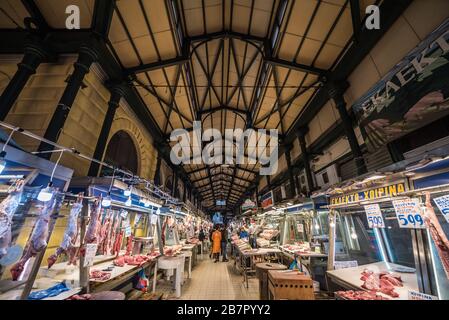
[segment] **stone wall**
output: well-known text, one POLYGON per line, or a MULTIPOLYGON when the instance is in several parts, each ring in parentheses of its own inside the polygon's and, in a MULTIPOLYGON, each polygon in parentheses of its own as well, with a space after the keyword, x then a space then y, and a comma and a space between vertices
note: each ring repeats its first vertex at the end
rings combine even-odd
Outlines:
MULTIPOLYGON (((66 80, 73 70, 73 64, 76 59, 76 55, 60 57, 57 63, 41 64, 38 68, 36 73, 32 76, 19 96, 15 104, 5 120, 5 122, 21 127, 38 135, 43 136, 66 85, 66 80)), ((96 145, 108 106, 110 94, 103 84, 106 79, 98 65, 93 65, 84 80, 85 87, 79 90, 71 110, 57 142, 66 147, 74 148, 85 155, 93 156, 96 145)), ((119 130, 125 130, 132 138, 138 151, 139 176, 153 180, 157 153, 153 145, 153 141, 151 137, 123 99, 116 113, 108 140, 119 130)), ((21 56, 0 56, 0 92, 2 92, 17 69, 17 63, 21 61, 21 56)), ((74 176, 86 176, 91 162, 70 154, 64 154, 60 164, 75 170, 74 176)), ((14 139, 21 147, 30 152, 35 151, 39 147, 39 142, 30 138, 15 134, 14 139)), ((52 158, 53 161, 59 155, 55 154, 52 158)))

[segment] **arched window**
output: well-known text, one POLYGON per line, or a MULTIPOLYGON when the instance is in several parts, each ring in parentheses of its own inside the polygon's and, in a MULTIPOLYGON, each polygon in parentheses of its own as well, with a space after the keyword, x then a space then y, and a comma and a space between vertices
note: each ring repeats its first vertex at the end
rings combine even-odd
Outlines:
MULTIPOLYGON (((104 161, 117 167, 123 169, 127 170, 137 175, 138 167, 138 161, 137 150, 135 146, 134 142, 129 134, 124 131, 119 131, 114 134, 109 143, 107 147, 105 156, 104 161)), ((106 169, 101 171, 105 174, 106 169)))

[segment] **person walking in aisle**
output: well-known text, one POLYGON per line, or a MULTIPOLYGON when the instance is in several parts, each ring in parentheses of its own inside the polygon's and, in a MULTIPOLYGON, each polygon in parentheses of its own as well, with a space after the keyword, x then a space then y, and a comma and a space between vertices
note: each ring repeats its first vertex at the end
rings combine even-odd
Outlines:
MULTIPOLYGON (((209 235, 209 243, 213 244, 212 238, 213 232, 216 227, 215 225, 213 228, 210 228, 209 235)), ((212 258, 213 249, 213 245, 211 246, 210 247, 210 251, 209 258, 212 258)))
POLYGON ((227 248, 228 234, 227 227, 224 225, 222 225, 221 228, 221 248, 222 258, 222 262, 226 262, 228 261, 227 256, 227 248))
POLYGON ((198 236, 198 238, 201 244, 201 259, 203 256, 203 250, 205 247, 205 241, 204 241, 206 238, 203 228, 201 226, 198 236))
POLYGON ((214 255, 215 261, 214 260, 215 263, 219 261, 219 258, 221 246, 222 235, 217 225, 216 227, 215 225, 215 230, 212 234, 212 244, 213 242, 212 249, 212 254, 214 255))

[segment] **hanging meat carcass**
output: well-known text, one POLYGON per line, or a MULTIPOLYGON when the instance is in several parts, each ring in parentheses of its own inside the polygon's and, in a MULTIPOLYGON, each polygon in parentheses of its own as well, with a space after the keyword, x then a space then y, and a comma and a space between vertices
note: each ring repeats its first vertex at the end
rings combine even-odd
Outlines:
POLYGON ((107 241, 109 229, 110 229, 112 212, 110 211, 112 210, 107 210, 105 215, 103 224, 101 226, 99 234, 98 249, 99 254, 105 254, 105 242, 107 241))
POLYGON ((98 226, 100 225, 101 207, 101 198, 96 200, 95 201, 91 207, 90 219, 87 228, 84 241, 86 244, 97 243, 98 239, 98 226))
POLYGON ((0 259, 5 256, 11 243, 11 236, 12 220, 15 213, 19 205, 21 197, 22 197, 24 182, 23 180, 19 180, 12 188, 11 192, 9 194, 0 204, 0 259))
POLYGON ((438 256, 439 256, 444 270, 447 278, 449 278, 449 241, 436 215, 432 205, 430 201, 430 193, 427 192, 426 195, 426 203, 425 201, 426 209, 424 215, 424 219, 437 250, 438 256))
MULTIPOLYGON (((49 269, 56 261, 61 254, 67 254, 70 249, 75 245, 77 234, 78 236, 78 216, 81 211, 82 207, 82 199, 83 198, 79 197, 72 207, 69 216, 68 220, 63 239, 60 245, 57 249, 55 253, 50 256, 47 260, 48 264, 49 269)), ((72 261, 69 258, 69 265, 72 261)))
POLYGON ((116 238, 113 249, 113 255, 118 256, 120 252, 123 239, 124 233, 124 231, 120 231, 116 238))
POLYGON ((116 239, 119 233, 120 214, 116 214, 113 224, 111 222, 112 228, 111 226, 106 246, 105 253, 108 255, 114 254, 113 252, 116 239))
POLYGON ((52 188, 52 195, 50 201, 42 202, 37 219, 37 220, 30 238, 29 239, 21 259, 12 267, 10 271, 12 275, 12 279, 15 281, 19 278, 23 271, 26 263, 30 258, 36 256, 40 252, 45 249, 47 245, 49 224, 52 212, 59 210, 61 202, 56 200, 57 190, 52 188))

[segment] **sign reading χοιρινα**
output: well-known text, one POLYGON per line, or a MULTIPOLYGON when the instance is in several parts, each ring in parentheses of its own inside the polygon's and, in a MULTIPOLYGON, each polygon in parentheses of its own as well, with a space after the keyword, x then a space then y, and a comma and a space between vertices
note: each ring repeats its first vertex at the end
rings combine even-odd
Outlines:
POLYGON ((406 191, 404 182, 394 184, 361 191, 339 196, 334 196, 330 198, 330 205, 342 205, 360 202, 361 201, 365 201, 374 200, 385 197, 394 197, 403 192, 406 191))

